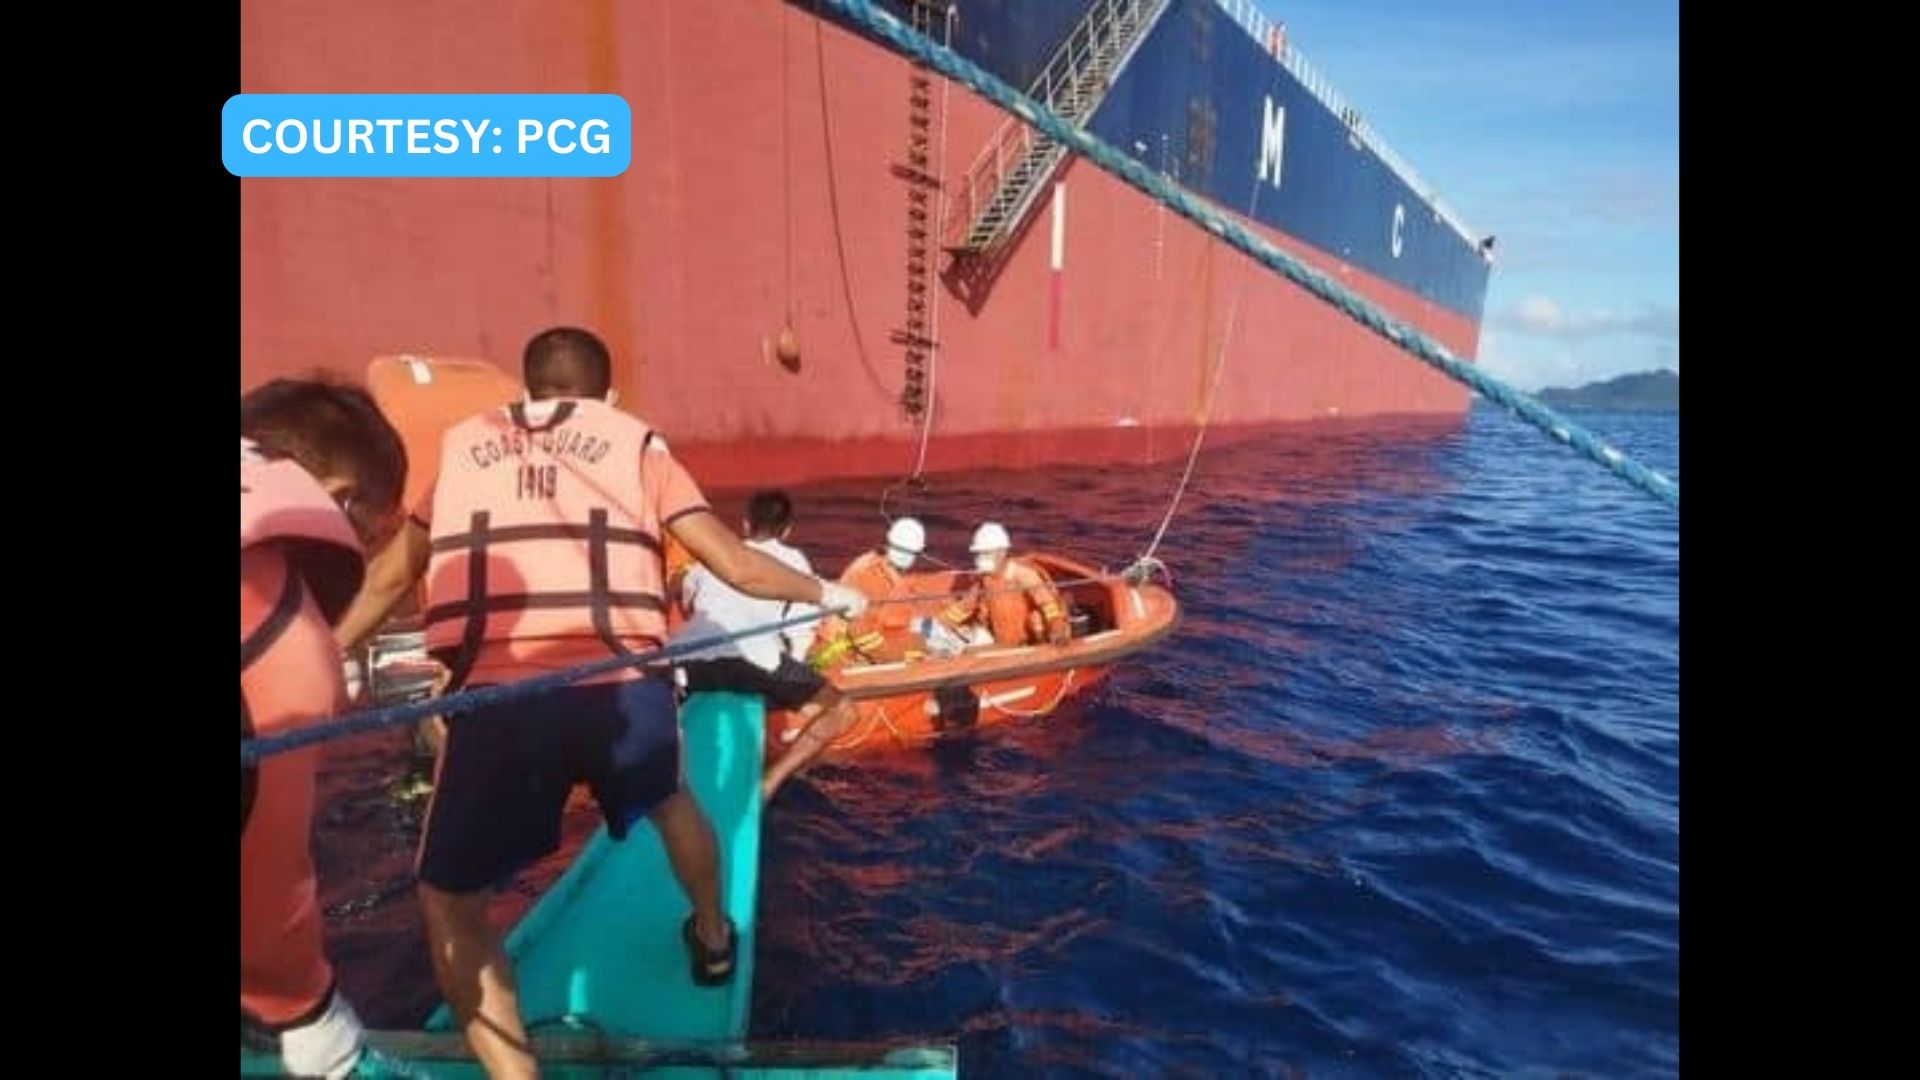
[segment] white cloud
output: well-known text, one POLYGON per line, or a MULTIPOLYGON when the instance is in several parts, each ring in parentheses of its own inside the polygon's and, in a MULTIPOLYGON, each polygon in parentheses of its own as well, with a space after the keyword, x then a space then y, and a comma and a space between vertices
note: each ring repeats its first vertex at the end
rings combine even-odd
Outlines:
POLYGON ((1616 312, 1604 309, 1583 312, 1569 311, 1550 298, 1539 294, 1525 296, 1518 304, 1495 316, 1496 324, 1516 333, 1570 341, 1617 334, 1641 334, 1676 343, 1679 337, 1679 317, 1677 308, 1651 304, 1634 313, 1616 312))
POLYGON ((1660 368, 1679 370, 1678 345, 1662 342, 1648 350, 1645 345, 1618 339, 1598 339, 1582 341, 1518 334, 1489 327, 1482 331, 1476 362, 1481 369, 1527 393, 1537 392, 1546 387, 1574 387, 1624 374, 1660 368))
POLYGON ((1533 390, 1570 375, 1577 369, 1577 363, 1571 351, 1563 346, 1555 347, 1518 339, 1513 335, 1486 328, 1482 334, 1477 361, 1478 365, 1490 374, 1523 390, 1533 390))

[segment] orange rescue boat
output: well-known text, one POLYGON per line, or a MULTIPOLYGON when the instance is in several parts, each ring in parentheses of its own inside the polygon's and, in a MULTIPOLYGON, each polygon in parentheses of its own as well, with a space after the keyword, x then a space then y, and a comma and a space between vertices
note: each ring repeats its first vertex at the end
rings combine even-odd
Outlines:
MULTIPOLYGON (((1047 572, 1067 607, 1073 635, 1066 645, 976 645, 949 657, 932 656, 901 662, 845 666, 830 675, 835 685, 855 702, 857 720, 823 750, 818 760, 842 760, 927 746, 939 740, 1051 713, 1068 698, 1098 684, 1116 662, 1161 640, 1176 628, 1179 607, 1169 589, 1149 581, 1137 583, 1062 556, 1034 553, 1025 555, 1047 572)), ((767 753, 770 761, 783 755, 801 724, 795 712, 769 711, 767 753)), ((950 593, 964 576, 957 571, 913 576, 950 593)))

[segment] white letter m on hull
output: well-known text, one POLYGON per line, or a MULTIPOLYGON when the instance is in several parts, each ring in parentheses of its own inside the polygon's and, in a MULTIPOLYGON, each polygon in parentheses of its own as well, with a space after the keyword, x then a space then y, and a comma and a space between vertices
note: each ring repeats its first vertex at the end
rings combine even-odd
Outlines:
POLYGON ((1285 113, 1283 106, 1276 106, 1268 96, 1264 101, 1263 129, 1257 180, 1270 180, 1273 187, 1278 188, 1281 181, 1281 170, 1284 153, 1284 135, 1285 113))

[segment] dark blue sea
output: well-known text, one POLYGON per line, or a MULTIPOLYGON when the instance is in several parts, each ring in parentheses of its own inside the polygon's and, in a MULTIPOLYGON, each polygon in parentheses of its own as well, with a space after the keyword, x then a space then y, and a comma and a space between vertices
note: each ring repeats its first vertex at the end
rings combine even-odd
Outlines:
MULTIPOLYGON (((1678 1073, 1679 515, 1484 403, 1445 429, 1269 437, 1205 453, 1160 551, 1185 612, 1178 633, 1048 719, 894 762, 815 769, 784 789, 766 821, 753 1027, 755 1038, 956 1040, 964 1075, 1428 1077, 1667 1076, 1678 1073)), ((333 946, 347 991, 378 1026, 417 1025, 435 999, 405 877, 418 807, 378 795, 393 746, 375 738, 330 758, 318 843, 333 946)), ((1057 548, 1115 568, 1146 547, 1180 473, 1180 461, 1159 466, 933 476, 925 491, 889 491, 887 510, 921 514, 936 552, 961 560, 971 526, 989 514, 1008 524, 1018 546, 1057 548)), ((801 517, 792 540, 829 571, 884 530, 877 482, 794 489, 801 517)), ((1593 412, 1574 418, 1678 479, 1678 416, 1593 412)))

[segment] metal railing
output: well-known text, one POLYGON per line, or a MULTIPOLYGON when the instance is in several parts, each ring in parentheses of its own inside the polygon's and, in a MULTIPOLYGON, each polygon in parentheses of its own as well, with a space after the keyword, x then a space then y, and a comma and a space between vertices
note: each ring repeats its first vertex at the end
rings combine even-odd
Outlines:
POLYGON ((1346 124, 1355 137, 1430 205, 1435 212, 1458 232, 1469 244, 1478 245, 1481 234, 1471 228, 1408 163, 1390 148, 1381 136, 1368 125, 1357 109, 1351 106, 1285 36, 1281 25, 1268 18, 1252 0, 1213 0, 1218 6, 1298 80, 1304 88, 1346 124))
MULTIPOLYGON (((953 195, 942 235, 947 246, 977 249, 989 246, 1008 225, 1019 221, 1032 203, 1040 183, 1065 150, 1052 140, 1037 134, 1026 116, 1009 116, 967 170, 963 184, 953 195), (1027 187, 996 214, 988 215, 1011 177, 1024 166, 1025 174, 1016 181, 1027 187)), ((1113 73, 1121 68, 1166 0, 1097 0, 1057 48, 1025 96, 1078 123, 1093 111, 1113 73)))

